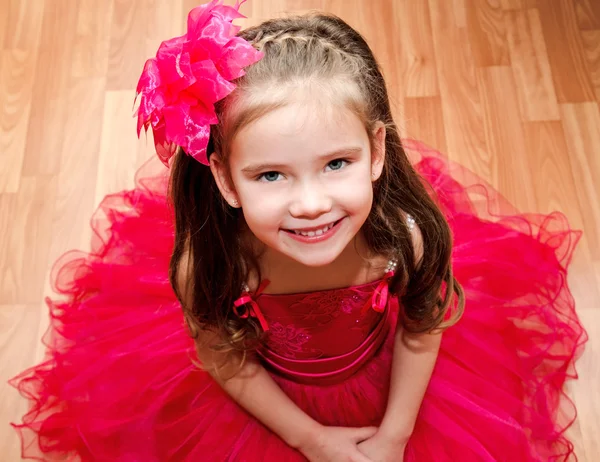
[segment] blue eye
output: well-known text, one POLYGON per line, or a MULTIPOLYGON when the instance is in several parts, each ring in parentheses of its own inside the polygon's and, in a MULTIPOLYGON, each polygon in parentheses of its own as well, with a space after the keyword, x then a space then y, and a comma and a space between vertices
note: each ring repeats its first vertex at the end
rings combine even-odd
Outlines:
POLYGON ((274 182, 278 180, 280 175, 282 175, 278 172, 272 171, 270 172, 266 172, 260 175, 258 178, 259 181, 264 179, 264 181, 269 182, 274 182))
POLYGON ((333 171, 342 169, 349 162, 343 159, 336 159, 328 163, 327 167, 331 170, 333 171))

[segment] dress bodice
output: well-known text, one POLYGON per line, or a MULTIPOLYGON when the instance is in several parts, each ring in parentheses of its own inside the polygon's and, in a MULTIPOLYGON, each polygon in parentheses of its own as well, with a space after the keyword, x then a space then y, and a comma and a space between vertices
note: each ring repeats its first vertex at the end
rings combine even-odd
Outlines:
POLYGON ((269 329, 265 337, 265 342, 268 348, 287 358, 314 359, 346 353, 359 345, 379 322, 383 314, 372 309, 362 311, 365 305, 370 303, 375 289, 380 281, 343 289, 332 289, 306 293, 278 295, 263 294, 256 300, 269 324, 269 329))
POLYGON ((389 331, 389 317, 390 305, 398 303, 395 298, 388 299, 388 280, 392 273, 388 272, 383 279, 361 285, 345 288, 324 290, 306 293, 277 295, 261 294, 255 297, 255 308, 263 319, 266 330, 263 346, 259 352, 268 367, 296 381, 323 384, 334 383, 351 375, 375 353, 389 331))

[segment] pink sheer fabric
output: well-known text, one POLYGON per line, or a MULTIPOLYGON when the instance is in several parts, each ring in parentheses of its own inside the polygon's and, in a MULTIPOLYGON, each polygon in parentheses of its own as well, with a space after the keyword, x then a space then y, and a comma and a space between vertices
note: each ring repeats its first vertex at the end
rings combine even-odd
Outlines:
MULTIPOLYGON (((52 279, 56 290, 61 296, 48 300, 52 325, 44 339, 48 349, 47 361, 28 369, 11 381, 31 403, 31 409, 15 427, 21 434, 24 456, 40 460, 79 458, 86 461, 301 461, 305 459, 233 402, 209 376, 193 364, 194 347, 186 332, 180 308, 169 285, 167 272, 173 237, 172 214, 165 199, 166 172, 158 160, 139 171, 136 189, 106 197, 91 222, 96 234, 90 253, 70 252, 57 261, 52 279)), ((415 168, 430 184, 450 222, 455 238, 453 257, 454 272, 466 291, 467 303, 463 319, 444 334, 440 354, 406 453, 405 461, 527 461, 572 460, 574 447, 563 434, 575 417, 575 407, 562 391, 566 379, 575 377, 574 363, 586 338, 574 310, 574 303, 566 283, 567 269, 580 233, 570 229, 564 215, 519 214, 481 180, 421 144, 409 141, 405 145, 415 159, 415 168)), ((362 286, 292 295, 263 295, 256 300, 269 326, 264 359, 278 385, 306 412, 324 424, 347 426, 377 425, 382 418, 388 394, 394 330, 399 306, 392 298, 383 312, 362 309, 379 284, 379 280, 362 286), (332 377, 315 377, 318 373, 338 372, 346 367, 351 371, 332 377)))

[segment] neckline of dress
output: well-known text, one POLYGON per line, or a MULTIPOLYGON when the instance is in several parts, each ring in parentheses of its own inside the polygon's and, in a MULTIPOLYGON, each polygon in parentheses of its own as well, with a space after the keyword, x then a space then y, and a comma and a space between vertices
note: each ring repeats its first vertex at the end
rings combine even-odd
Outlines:
POLYGON ((360 284, 350 286, 346 286, 337 288, 332 288, 309 291, 294 292, 288 293, 280 293, 276 294, 264 293, 264 292, 260 294, 260 298, 279 298, 301 296, 307 296, 315 294, 321 294, 353 290, 358 290, 370 288, 370 286, 376 287, 379 284, 386 278, 381 277, 372 281, 360 284))
MULTIPOLYGON (((322 289, 314 291, 307 291, 287 293, 277 294, 272 294, 261 292, 259 296, 263 298, 270 298, 302 296, 309 296, 309 295, 339 291, 358 290, 368 288, 370 285, 375 287, 380 284, 383 280, 387 279, 386 276, 390 271, 395 273, 397 266, 397 259, 389 259, 387 267, 384 276, 372 281, 356 285, 337 288, 322 289)), ((416 222, 414 218, 408 213, 406 217, 408 227, 411 232, 414 229, 416 222)), ((244 283, 243 291, 250 293, 248 286, 244 283)))

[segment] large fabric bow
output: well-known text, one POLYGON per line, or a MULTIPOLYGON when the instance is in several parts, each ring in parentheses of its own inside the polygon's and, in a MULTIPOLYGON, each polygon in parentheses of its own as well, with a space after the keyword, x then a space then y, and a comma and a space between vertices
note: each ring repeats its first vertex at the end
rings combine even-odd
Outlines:
POLYGON ((239 13, 239 8, 246 0, 238 1, 234 7, 222 5, 220 0, 214 0, 191 10, 188 17, 187 34, 162 42, 155 57, 147 60, 137 86, 136 97, 140 96, 140 104, 137 113, 137 131, 139 136, 142 130, 152 127, 157 154, 166 166, 179 145, 188 154, 203 164, 208 165, 207 148, 210 132, 210 125, 219 123, 213 105, 232 92, 236 87, 231 81, 245 74, 243 68, 260 60, 263 54, 242 38, 235 36, 241 27, 231 24, 234 19, 246 17, 239 13))

